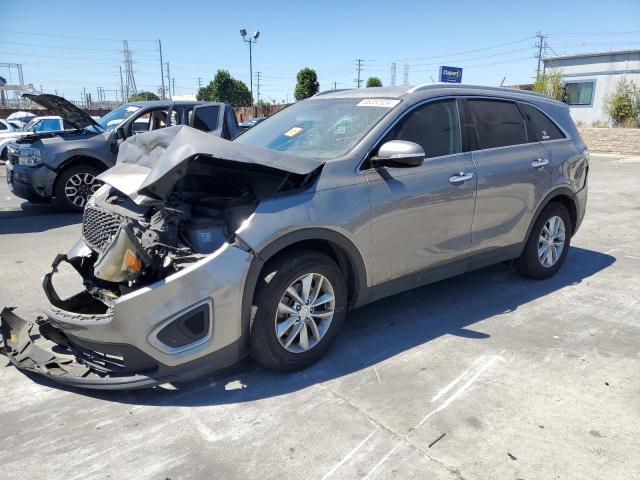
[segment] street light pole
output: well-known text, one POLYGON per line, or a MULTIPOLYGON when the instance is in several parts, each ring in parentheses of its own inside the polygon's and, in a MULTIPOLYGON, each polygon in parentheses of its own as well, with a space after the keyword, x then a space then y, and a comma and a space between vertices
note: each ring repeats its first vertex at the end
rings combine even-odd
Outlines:
POLYGON ((260 32, 256 31, 251 35, 247 37, 247 32, 244 28, 240 30, 241 37, 243 37, 243 41, 249 45, 250 67, 250 89, 252 104, 254 103, 253 94, 253 85, 252 62, 252 44, 257 42, 260 32))

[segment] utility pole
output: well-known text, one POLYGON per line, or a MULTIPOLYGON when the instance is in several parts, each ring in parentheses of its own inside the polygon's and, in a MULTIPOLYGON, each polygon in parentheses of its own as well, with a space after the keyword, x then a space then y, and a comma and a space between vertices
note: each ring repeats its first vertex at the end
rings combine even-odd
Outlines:
POLYGON ((172 95, 175 96, 175 77, 172 77, 172 95))
POLYGON ((260 86, 261 88, 260 77, 261 73, 259 70, 257 73, 256 71, 257 83, 257 101, 259 104, 260 100, 260 86))
POLYGON ((390 86, 395 86, 396 84, 396 64, 394 61, 391 65, 391 73, 390 86))
POLYGON ((405 61, 403 69, 403 84, 404 86, 408 86, 409 84, 409 66, 407 62, 405 61))
POLYGON ((360 88, 362 83, 361 77, 361 73, 363 69, 362 64, 363 60, 362 59, 356 59, 357 65, 356 69, 357 73, 357 79, 353 81, 356 83, 357 88, 360 88))
MULTIPOLYGON (((170 77, 170 69, 169 62, 166 62, 166 74, 167 84, 169 92, 169 100, 171 100, 171 92, 170 88, 171 84, 170 77)), ((164 81, 163 83, 163 90, 164 88, 164 81)))
POLYGON ((161 99, 164 100, 165 98, 165 89, 164 78, 163 67, 162 48, 161 41, 162 40, 158 39, 159 51, 159 56, 161 71, 161 82, 162 88, 161 99))
POLYGON ((541 75, 540 74, 543 54, 543 49, 546 53, 546 35, 539 31, 535 34, 538 39, 538 43, 535 45, 538 49, 537 60, 538 58, 537 69, 537 76, 541 75))
POLYGON ((83 100, 83 104, 86 108, 87 104, 87 100, 86 89, 87 88, 83 87, 83 92, 82 96, 83 100))
POLYGON ((198 77, 198 89, 201 89, 202 87, 202 79, 203 81, 202 77, 198 77))
POLYGON ((337 90, 337 83, 338 82, 334 81, 334 90, 337 90))

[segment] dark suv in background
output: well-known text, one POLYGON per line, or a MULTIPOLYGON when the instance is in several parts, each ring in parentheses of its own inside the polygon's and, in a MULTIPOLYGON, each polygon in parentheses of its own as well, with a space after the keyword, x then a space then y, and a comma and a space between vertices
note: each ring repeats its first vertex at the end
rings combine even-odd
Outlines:
POLYGON ((224 103, 185 101, 148 101, 127 103, 115 109, 96 121, 89 114, 62 97, 48 94, 31 93, 23 95, 64 119, 70 129, 63 132, 34 133, 20 138, 7 147, 7 181, 15 195, 35 203, 48 202, 53 198, 59 207, 79 211, 83 209, 90 195, 94 193, 101 184, 95 177, 114 165, 120 143, 125 139, 140 133, 177 125, 188 125, 226 139, 232 139, 240 132, 233 109, 230 105, 224 103))

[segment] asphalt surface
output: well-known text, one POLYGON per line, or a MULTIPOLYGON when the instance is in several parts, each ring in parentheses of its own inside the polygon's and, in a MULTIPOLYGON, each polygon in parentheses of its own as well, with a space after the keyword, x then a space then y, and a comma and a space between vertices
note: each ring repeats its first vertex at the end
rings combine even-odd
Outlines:
MULTIPOLYGON (((210 377, 176 389, 102 393, 66 390, 39 382, 0 362, 0 478, 103 479, 320 479, 383 478, 450 479, 638 479, 640 464, 640 158, 592 156, 588 214, 560 273, 543 282, 527 281, 502 264, 388 298, 351 313, 338 341, 324 360, 306 371, 287 375, 270 373, 249 362, 221 377, 210 377)), ((21 315, 34 315, 45 302, 39 283, 56 253, 66 251, 80 235, 80 216, 59 214, 47 206, 29 206, 12 197, 0 177, 0 305, 18 305, 21 315)), ((74 277, 65 271, 59 281, 65 289, 74 277)))

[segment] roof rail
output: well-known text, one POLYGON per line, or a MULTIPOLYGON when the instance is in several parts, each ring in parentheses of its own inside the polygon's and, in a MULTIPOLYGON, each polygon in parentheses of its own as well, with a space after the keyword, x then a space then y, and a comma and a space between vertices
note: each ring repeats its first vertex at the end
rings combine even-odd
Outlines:
POLYGON ((352 88, 344 88, 340 89, 336 89, 326 90, 319 92, 312 96, 314 97, 323 95, 333 93, 342 91, 353 90, 352 88))
POLYGON ((547 98, 541 93, 525 90, 514 89, 503 87, 486 86, 457 83, 453 83, 437 82, 439 83, 422 84, 416 85, 408 89, 405 93, 411 93, 438 88, 476 88, 480 90, 485 90, 497 92, 503 92, 506 90, 512 92, 520 93, 524 95, 529 95, 547 98))

